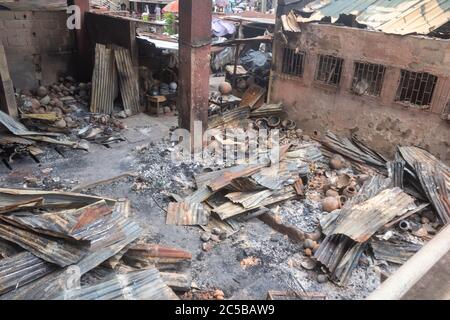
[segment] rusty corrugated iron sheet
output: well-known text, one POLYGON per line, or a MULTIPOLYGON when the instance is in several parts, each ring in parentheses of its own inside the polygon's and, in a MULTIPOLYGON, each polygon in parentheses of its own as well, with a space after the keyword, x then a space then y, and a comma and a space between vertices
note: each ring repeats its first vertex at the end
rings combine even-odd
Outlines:
POLYGON ((294 181, 298 179, 299 173, 297 163, 289 161, 282 161, 272 165, 269 167, 263 168, 251 176, 258 184, 269 189, 274 190, 278 190, 283 188, 287 184, 292 184, 292 180, 294 181))
POLYGON ((112 208, 105 203, 104 199, 98 202, 79 209, 60 212, 45 212, 40 214, 36 214, 27 212, 20 212, 7 215, 0 215, 0 219, 13 225, 35 232, 55 237, 74 240, 74 241, 85 240, 83 230, 88 229, 93 232, 92 225, 101 218, 112 213, 112 208))
MULTIPOLYGON (((101 232, 92 236, 91 241, 92 244, 87 255, 82 260, 68 268, 57 270, 37 280, 8 293, 4 295, 0 296, 0 300, 44 300, 54 298, 61 294, 64 289, 68 279, 73 276, 74 271, 78 272, 82 275, 93 269, 108 259, 116 254, 140 236, 142 229, 135 223, 125 217, 123 211, 114 216, 116 216, 115 220, 110 223, 111 227, 105 232, 101 232)), ((120 208, 120 205, 115 206, 120 208)))
POLYGON ((408 259, 421 249, 422 245, 409 242, 399 239, 389 239, 388 241, 384 240, 373 239, 370 243, 375 257, 376 259, 390 262, 401 265, 405 263, 408 259))
POLYGON ((139 91, 138 78, 133 65, 130 52, 128 49, 118 47, 114 49, 114 54, 116 63, 120 89, 121 95, 123 102, 124 108, 127 114, 136 114, 140 112, 139 91))
POLYGON ((440 172, 441 172, 444 177, 446 185, 448 190, 450 190, 450 168, 444 163, 427 151, 418 147, 412 146, 399 146, 398 149, 401 155, 412 169, 414 169, 414 166, 417 162, 427 166, 427 167, 435 169, 440 172))
POLYGON ((259 201, 256 205, 246 208, 239 204, 235 204, 231 202, 227 202, 219 206, 212 209, 212 212, 216 213, 219 216, 221 220, 225 220, 235 216, 261 207, 266 206, 273 204, 296 197, 296 193, 293 188, 290 186, 275 192, 270 196, 266 198, 262 201, 259 201))
POLYGON ((0 239, 0 259, 4 258, 8 258, 13 256, 23 251, 23 249, 15 244, 11 242, 7 241, 3 239, 0 239))
POLYGON ((113 199, 87 195, 75 193, 54 191, 47 191, 27 189, 14 189, 0 188, 0 207, 17 204, 18 202, 25 201, 30 201, 37 198, 43 198, 43 202, 40 208, 53 208, 57 209, 59 208, 63 209, 80 208, 102 200, 106 201, 108 205, 113 205, 117 202, 113 199))
POLYGON ((56 269, 56 266, 37 257, 29 252, 22 252, 12 257, 0 260, 0 295, 13 290, 20 285, 24 285, 36 280, 52 272, 56 269))
POLYGON ((14 243, 44 260, 58 265, 64 267, 78 262, 88 253, 88 247, 85 243, 76 245, 68 242, 64 240, 42 235, 34 232, 18 228, 3 222, 0 222, 0 237, 6 240, 14 243))
POLYGON ((313 22, 317 22, 327 17, 331 18, 331 23, 335 23, 339 18, 341 14, 354 15, 358 23, 365 25, 370 29, 381 31, 387 33, 404 35, 411 34, 422 34, 426 35, 448 22, 450 19, 450 0, 324 0, 317 0, 304 6, 301 10, 306 16, 297 15, 297 21, 302 23, 313 22))
POLYGON ((199 203, 177 202, 173 202, 169 204, 167 211, 166 224, 181 225, 207 225, 209 218, 209 213, 204 209, 203 204, 199 203))
POLYGON ((362 203, 353 206, 347 210, 343 210, 338 218, 337 225, 332 233, 345 235, 357 242, 366 242, 375 232, 397 216, 403 215, 407 212, 416 208, 413 198, 405 193, 399 187, 384 190, 374 197, 362 203))
POLYGON ((109 48, 105 45, 97 43, 95 49, 95 58, 94 69, 92 79, 92 90, 90 108, 91 112, 95 113, 112 114, 114 105, 115 92, 117 85, 117 70, 115 64, 115 59, 113 49, 109 48))
POLYGON ((177 296, 163 281, 157 269, 153 268, 150 269, 111 276, 106 280, 91 286, 82 287, 82 289, 67 291, 52 300, 62 300, 66 299, 77 300, 179 300, 177 296))
POLYGON ((275 191, 269 190, 261 190, 263 191, 245 192, 238 192, 228 193, 225 197, 232 201, 233 203, 242 205, 245 208, 253 208, 257 206, 261 203, 267 198, 271 196, 274 192, 275 191))
POLYGON ((422 163, 416 163, 414 168, 422 187, 426 194, 429 200, 433 205, 443 223, 446 224, 450 222, 450 203, 449 190, 445 182, 445 178, 442 172, 435 168, 434 169, 422 163))
POLYGON ((124 255, 123 258, 127 265, 138 268, 143 268, 151 266, 154 266, 161 271, 180 270, 189 266, 193 255, 189 252, 180 249, 162 246, 155 244, 138 244, 130 247, 124 255))

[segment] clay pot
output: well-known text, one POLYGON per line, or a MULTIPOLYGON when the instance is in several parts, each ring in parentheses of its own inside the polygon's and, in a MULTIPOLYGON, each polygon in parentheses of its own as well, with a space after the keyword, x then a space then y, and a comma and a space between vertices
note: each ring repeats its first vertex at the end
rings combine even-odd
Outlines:
POLYGON ((343 207, 348 200, 348 199, 345 195, 341 195, 339 198, 340 203, 340 207, 343 207))
POLYGON ((350 185, 351 181, 351 177, 349 175, 345 174, 340 174, 338 177, 336 185, 338 189, 341 189, 346 187, 350 185))
POLYGON ((339 197, 339 192, 335 190, 330 188, 330 189, 326 191, 326 196, 329 197, 339 197))
POLYGON ((338 154, 334 154, 330 159, 330 166, 332 169, 339 170, 345 168, 345 160, 342 156, 338 154))
POLYGON ((269 116, 267 123, 268 121, 268 126, 274 128, 279 126, 281 122, 281 119, 279 117, 275 116, 271 116, 270 118, 269 116))
POLYGON ((312 250, 308 248, 307 247, 304 251, 304 254, 307 256, 312 256, 312 250))
POLYGON ((293 121, 289 119, 284 119, 286 120, 283 120, 281 124, 283 128, 287 129, 288 130, 295 130, 296 126, 296 123, 293 121))
POLYGON ((219 92, 223 95, 227 95, 231 93, 232 89, 232 87, 230 83, 228 82, 224 82, 220 84, 218 90, 219 88, 219 92))
POLYGON ((310 239, 314 241, 318 241, 321 237, 322 236, 322 232, 319 230, 317 230, 311 233, 307 233, 306 236, 307 239, 310 239))
POLYGON ((63 129, 61 128, 66 128, 67 125, 65 120, 62 119, 60 120, 56 122, 55 121, 55 125, 54 123, 55 127, 59 128, 63 129))
POLYGON ((340 208, 340 204, 338 199, 335 197, 327 197, 323 200, 322 204, 323 210, 327 212, 331 212, 335 210, 340 208))
POLYGON ((351 198, 355 196, 357 193, 356 189, 354 187, 350 186, 349 186, 345 188, 343 192, 343 195, 347 197, 347 198, 351 198))
POLYGON ((37 96, 39 96, 41 98, 45 97, 46 95, 47 97, 48 92, 47 88, 43 86, 40 86, 36 91, 37 96))
POLYGON ((257 129, 267 129, 268 125, 267 123, 267 119, 265 118, 259 118, 255 120, 255 125, 257 129))
POLYGON ((303 244, 304 248, 306 248, 313 249, 316 244, 316 242, 310 239, 306 239, 303 244))

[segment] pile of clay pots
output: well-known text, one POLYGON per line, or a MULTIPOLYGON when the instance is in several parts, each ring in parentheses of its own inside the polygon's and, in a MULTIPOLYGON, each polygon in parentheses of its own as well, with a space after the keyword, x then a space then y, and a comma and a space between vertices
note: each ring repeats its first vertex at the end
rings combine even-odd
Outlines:
POLYGON ((344 169, 348 168, 348 164, 342 156, 335 154, 330 158, 329 165, 332 170, 329 171, 325 170, 317 170, 315 177, 309 182, 309 188, 317 191, 325 196, 322 201, 322 207, 324 212, 332 212, 343 207, 347 201, 356 195, 360 187, 370 176, 362 175, 354 176, 344 169))
POLYGON ((73 128, 77 127, 77 123, 69 114, 74 111, 74 104, 79 103, 87 105, 89 102, 91 87, 91 83, 78 83, 71 77, 60 78, 58 82, 48 86, 41 86, 33 90, 22 90, 19 99, 19 105, 22 113, 31 114, 47 114, 52 113, 56 114, 56 119, 50 126, 61 129, 68 128, 73 128))

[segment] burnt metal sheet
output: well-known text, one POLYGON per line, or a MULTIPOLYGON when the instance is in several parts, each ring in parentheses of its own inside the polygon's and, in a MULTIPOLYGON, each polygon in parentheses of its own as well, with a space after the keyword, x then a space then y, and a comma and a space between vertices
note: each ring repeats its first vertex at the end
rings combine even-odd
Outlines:
POLYGON ((245 165, 240 165, 233 167, 228 170, 223 170, 223 174, 217 178, 211 181, 207 184, 213 191, 217 191, 229 185, 233 180, 238 178, 250 176, 258 171, 266 165, 262 164, 256 164, 252 165, 244 164, 245 165))
POLYGON ((274 192, 275 191, 269 190, 261 190, 263 191, 245 192, 235 192, 227 194, 225 197, 232 201, 233 203, 242 205, 245 208, 253 208, 257 206, 261 203, 267 198, 271 196, 274 192))
POLYGON ((355 16, 357 22, 366 26, 371 29, 388 33, 404 35, 411 34, 422 34, 426 35, 448 22, 450 18, 450 1, 446 0, 325 0, 317 0, 306 5, 301 11, 308 14, 308 17, 297 16, 297 21, 302 23, 319 21, 327 17, 331 18, 331 23, 337 22, 341 14, 350 15, 355 16))
POLYGON ((176 295, 163 281, 157 269, 152 268, 150 269, 122 274, 116 274, 101 282, 90 286, 85 286, 78 290, 73 290, 67 291, 62 294, 52 299, 55 300, 141 300, 179 300, 176 295))
POLYGON ((437 171, 441 172, 444 177, 446 185, 448 190, 450 190, 450 168, 446 164, 439 160, 429 152, 423 149, 417 147, 411 146, 399 146, 398 150, 402 156, 408 164, 411 169, 414 169, 415 162, 418 162, 424 165, 437 171))
POLYGON ((309 142, 307 143, 302 143, 302 144, 295 147, 295 149, 286 153, 286 159, 290 160, 291 159, 295 159, 300 160, 306 162, 315 162, 319 161, 323 159, 323 157, 322 153, 320 149, 320 144, 319 144, 315 142, 309 142))
POLYGON ((18 201, 14 203, 0 206, 0 214, 2 214, 19 210, 28 208, 29 207, 33 208, 37 206, 37 207, 41 206, 43 202, 43 198, 41 197, 38 197, 28 200, 18 201))
POLYGON ((58 265, 64 267, 79 262, 88 252, 88 246, 84 245, 76 245, 63 240, 43 235, 33 232, 25 230, 0 222, 0 237, 6 240, 14 243, 44 260, 58 265))
POLYGON ((397 216, 405 214, 407 211, 415 209, 414 199, 401 190, 399 187, 384 190, 374 197, 364 202, 355 205, 348 209, 342 210, 336 222, 333 234, 342 234, 347 236, 357 242, 365 242, 378 230, 397 216))
POLYGON ((114 53, 119 81, 120 92, 122 98, 125 111, 128 114, 136 114, 140 112, 139 93, 138 77, 134 69, 132 61, 130 51, 127 49, 118 47, 114 49, 114 53))
POLYGON ((56 266, 37 257, 29 252, 22 252, 12 257, 0 260, 0 295, 12 290, 17 287, 21 286, 36 280, 52 272, 56 269, 56 266))
POLYGON ((374 254, 375 259, 382 260, 390 262, 401 265, 405 263, 409 258, 422 248, 422 245, 409 242, 398 239, 389 239, 388 241, 384 240, 372 239, 370 243, 374 254))
POLYGON ((161 271, 173 271, 182 270, 190 266, 192 258, 192 254, 184 250, 180 249, 157 245, 158 244, 138 244, 130 247, 124 255, 122 260, 128 265, 137 268, 145 268, 151 266, 155 267, 161 271))
POLYGON ((101 218, 112 213, 112 208, 105 203, 104 199, 91 205, 78 209, 59 212, 47 212, 39 214, 35 214, 27 212, 20 212, 7 215, 0 215, 0 219, 10 224, 38 233, 60 238, 76 241, 85 240, 84 230, 94 231, 90 227, 101 218))
POLYGON ((251 109, 255 108, 256 104, 263 98, 266 92, 267 91, 263 88, 255 84, 255 85, 250 86, 245 92, 242 98, 242 100, 240 104, 242 106, 247 106, 251 108, 251 109))
POLYGON ((113 50, 105 45, 97 43, 95 47, 95 58, 94 69, 92 77, 92 90, 90 108, 91 112, 95 113, 112 114, 116 88, 117 86, 117 70, 115 66, 114 55, 113 50))
POLYGON ((13 256, 23 251, 23 249, 15 244, 11 242, 7 241, 3 239, 0 239, 0 259, 4 258, 8 258, 13 256))
POLYGON ((442 222, 446 224, 450 222, 450 203, 449 190, 445 182, 445 178, 441 171, 437 171, 437 169, 433 169, 421 163, 416 163, 414 167, 417 176, 429 200, 437 212, 442 222))
MULTIPOLYGON (((82 275, 93 269, 105 261, 119 252, 125 247, 138 238, 143 230, 135 223, 125 217, 123 211, 116 215, 117 219, 112 222, 110 229, 105 232, 96 234, 91 240, 92 245, 87 255, 80 261, 76 264, 64 269, 55 271, 33 282, 19 288, 4 295, 0 296, 0 300, 45 300, 54 298, 59 295, 65 288, 68 279, 73 278, 73 272, 75 271, 82 275)), ((120 208, 120 205, 115 206, 120 208)))
POLYGON ((7 114, 0 110, 0 123, 4 125, 10 132, 17 136, 59 136, 59 134, 53 133, 48 133, 31 131, 27 129, 24 125, 13 118, 7 114))
POLYGON ((59 209, 57 208, 65 209, 78 208, 89 205, 102 200, 106 201, 108 205, 113 205, 117 202, 113 199, 99 197, 75 193, 53 191, 49 191, 26 189, 14 189, 0 188, 0 207, 4 206, 13 205, 18 202, 32 200, 38 198, 43 198, 44 200, 40 208, 50 208, 59 209))
POLYGON ((216 128, 230 124, 243 119, 247 119, 249 117, 250 113, 250 107, 246 106, 242 106, 244 107, 239 107, 229 111, 223 113, 223 114, 216 116, 211 117, 208 121, 208 127, 209 129, 216 128))
POLYGON ((386 159, 379 154, 374 151, 370 149, 361 142, 354 137, 351 139, 345 137, 341 138, 337 136, 332 132, 328 131, 325 137, 322 142, 323 146, 332 151, 338 153, 347 158, 359 163, 368 165, 375 169, 377 172, 385 174, 387 173, 386 164, 386 159))
POLYGON ((274 115, 278 115, 283 112, 283 107, 281 103, 277 104, 265 104, 258 108, 252 111, 250 115, 253 118, 268 117, 274 115))
POLYGON ((274 194, 266 198, 253 207, 245 208, 241 205, 232 203, 233 202, 227 202, 219 206, 212 209, 212 212, 216 213, 220 218, 221 220, 225 220, 240 214, 256 209, 283 201, 296 197, 296 193, 292 187, 287 187, 283 189, 275 192, 274 194))
POLYGON ((179 225, 207 225, 209 218, 209 213, 204 209, 203 204, 199 203, 179 202, 170 202, 167 211, 166 224, 179 225))
POLYGON ((205 226, 201 226, 201 228, 205 231, 212 233, 213 229, 217 228, 219 229, 226 234, 226 238, 234 234, 239 231, 239 223, 238 223, 232 219, 229 219, 225 221, 223 221, 214 217, 211 217, 207 225, 205 226))
POLYGON ((195 203, 200 203, 206 200, 211 197, 214 193, 210 188, 205 185, 201 187, 194 192, 188 196, 183 200, 179 201, 178 202, 195 203))
POLYGON ((285 160, 280 162, 273 164, 269 167, 263 168, 251 176, 257 183, 269 189, 273 190, 277 190, 281 189, 287 185, 293 183, 289 183, 289 180, 296 180, 299 178, 297 163, 285 160))

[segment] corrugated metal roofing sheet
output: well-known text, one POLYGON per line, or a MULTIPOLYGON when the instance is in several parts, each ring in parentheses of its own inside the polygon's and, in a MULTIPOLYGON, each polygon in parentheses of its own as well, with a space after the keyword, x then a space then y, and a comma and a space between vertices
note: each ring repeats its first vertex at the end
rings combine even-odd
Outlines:
POLYGON ((336 22, 341 14, 350 14, 356 16, 356 22, 366 25, 370 28, 387 33, 399 34, 403 35, 410 34, 428 34, 450 20, 450 0, 341 0, 317 0, 305 6, 301 11, 307 13, 312 13, 309 18, 298 16, 298 22, 308 22, 319 21, 326 17, 330 17, 332 24, 336 22))

